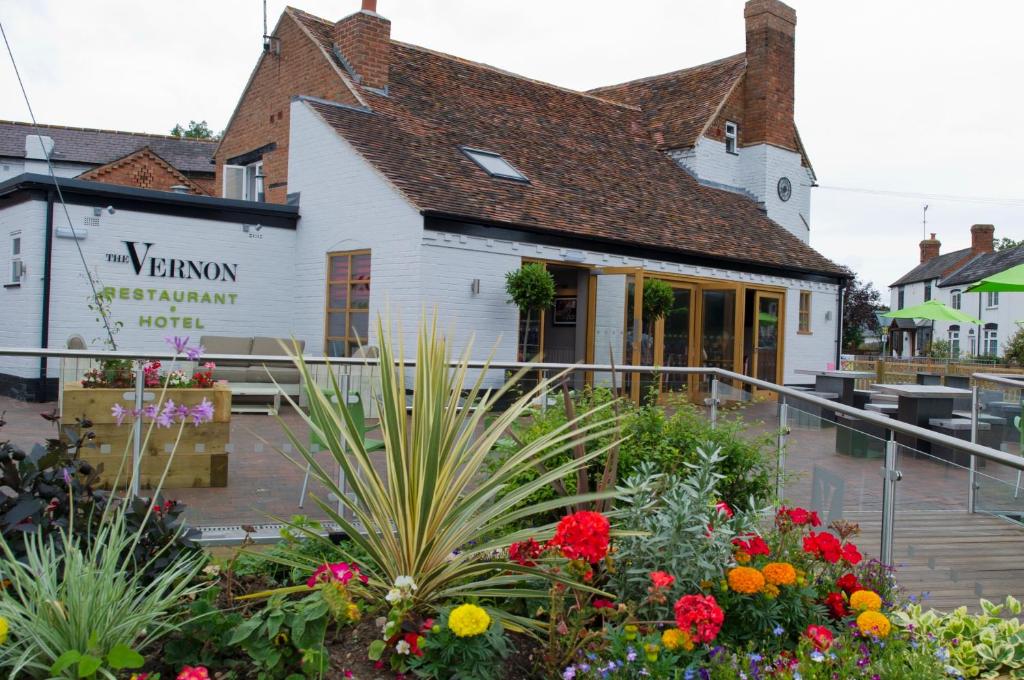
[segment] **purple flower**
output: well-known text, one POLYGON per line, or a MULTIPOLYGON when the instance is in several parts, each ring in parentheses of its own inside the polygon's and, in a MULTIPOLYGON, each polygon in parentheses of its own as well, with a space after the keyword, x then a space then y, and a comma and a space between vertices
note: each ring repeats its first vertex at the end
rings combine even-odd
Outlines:
POLYGON ((193 420, 193 424, 197 426, 202 423, 212 421, 214 414, 213 404, 209 400, 204 397, 199 405, 192 407, 190 414, 193 420))
POLYGON ((115 403, 112 408, 111 412, 118 426, 122 425, 127 415, 128 415, 128 411, 119 403, 115 403))
POLYGON ((198 360, 204 352, 205 348, 201 345, 198 345, 193 347, 188 347, 185 351, 187 359, 194 361, 198 360))
POLYGON ((165 403, 160 413, 156 419, 156 422, 159 427, 164 427, 169 428, 173 424, 177 409, 177 408, 172 400, 168 399, 165 403))
POLYGON ((175 417, 180 420, 184 420, 188 418, 190 411, 189 406, 182 404, 177 406, 175 413, 175 417))
POLYGON ((165 342, 172 346, 177 354, 181 354, 186 352, 189 339, 189 337, 172 336, 174 337, 166 337, 165 342))
POLYGON ((628 662, 632 662, 636 660, 637 654, 635 650, 631 646, 627 648, 627 652, 626 659, 628 662))
POLYGON ((66 484, 70 486, 72 482, 71 475, 68 468, 64 468, 62 471, 63 478, 66 484))
POLYGON ((156 404, 150 404, 143 407, 142 411, 142 415, 147 418, 151 419, 155 419, 157 415, 158 410, 156 404))
POLYGON ((573 680, 576 674, 576 670, 574 666, 568 666, 564 671, 562 675, 563 680, 573 680))

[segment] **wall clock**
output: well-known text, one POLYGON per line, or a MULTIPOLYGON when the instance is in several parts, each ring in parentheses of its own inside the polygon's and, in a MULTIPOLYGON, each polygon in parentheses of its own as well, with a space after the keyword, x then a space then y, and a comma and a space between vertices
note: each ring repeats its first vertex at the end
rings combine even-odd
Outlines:
POLYGON ((780 199, 785 202, 791 198, 792 192, 792 187, 790 179, 786 177, 781 177, 778 182, 777 187, 777 192, 780 199))

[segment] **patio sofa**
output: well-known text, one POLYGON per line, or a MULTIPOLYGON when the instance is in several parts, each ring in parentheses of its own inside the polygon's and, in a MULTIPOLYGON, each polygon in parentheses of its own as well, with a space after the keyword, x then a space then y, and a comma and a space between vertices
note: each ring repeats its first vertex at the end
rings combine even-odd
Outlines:
MULTIPOLYGON (((257 398, 260 388, 271 388, 275 381, 283 393, 292 396, 299 396, 301 392, 301 375, 298 369, 289 363, 263 365, 255 361, 239 360, 217 360, 213 375, 214 380, 226 380, 233 395, 233 409, 237 401, 240 407, 235 411, 242 411, 244 407, 238 397, 257 398)), ((287 356, 286 346, 291 346, 291 340, 266 337, 218 336, 202 336, 199 341, 207 354, 220 354, 266 356, 287 356)), ((300 352, 304 349, 304 341, 298 340, 298 348, 300 352)))

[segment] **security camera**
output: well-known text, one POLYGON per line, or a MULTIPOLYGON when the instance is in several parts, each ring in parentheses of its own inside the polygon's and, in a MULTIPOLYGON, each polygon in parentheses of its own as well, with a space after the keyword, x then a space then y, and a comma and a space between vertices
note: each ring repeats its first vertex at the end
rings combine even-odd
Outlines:
POLYGON ((108 205, 106 209, 107 212, 112 215, 115 214, 116 210, 115 209, 112 205, 108 205))

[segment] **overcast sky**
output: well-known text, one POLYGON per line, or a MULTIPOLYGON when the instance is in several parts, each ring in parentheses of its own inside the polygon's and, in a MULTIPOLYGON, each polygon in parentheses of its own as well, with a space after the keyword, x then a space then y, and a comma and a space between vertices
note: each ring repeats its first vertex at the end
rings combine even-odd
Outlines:
MULTIPOLYGON (((1024 3, 1017 0, 865 0, 858 2, 791 0, 798 13, 796 119, 821 185, 813 192, 811 245, 882 289, 918 262, 922 206, 928 202, 928 232, 937 232, 944 252, 968 246, 971 223, 995 223, 996 235, 1024 239, 1024 141, 1020 123, 1024 104, 1024 51, 1020 48, 1024 3), (936 198, 886 196, 877 191, 1000 199, 978 203, 936 198), (867 189, 875 193, 844 192, 828 187, 867 189)), ((226 124, 261 49, 262 0, 179 0, 172 2, 125 0, 2 0, 0 12, 39 122, 165 133, 177 122, 203 118, 219 132, 226 124)), ((584 89, 678 69, 744 51, 743 0, 379 0, 379 12, 391 20, 393 37, 567 87, 584 89)), ((26 120, 28 116, 6 54, 0 60, 0 119, 26 120)), ((358 9, 359 0, 292 0, 301 8, 334 21, 358 9)), ((268 0, 271 28, 286 3, 268 0)))

